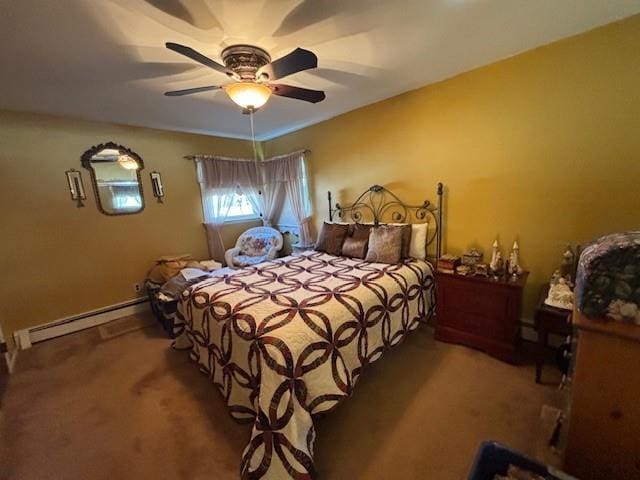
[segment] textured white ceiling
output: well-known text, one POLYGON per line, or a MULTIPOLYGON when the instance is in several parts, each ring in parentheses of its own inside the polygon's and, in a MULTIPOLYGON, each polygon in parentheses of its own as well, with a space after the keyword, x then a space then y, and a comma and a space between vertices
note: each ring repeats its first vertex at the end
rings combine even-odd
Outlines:
POLYGON ((281 82, 327 91, 327 100, 315 105, 276 96, 254 117, 257 137, 265 140, 400 93, 639 12, 640 0, 193 0, 0 0, 0 108, 48 113, 141 126, 245 138, 250 137, 249 117, 241 114, 222 91, 170 98, 162 96, 163 91, 224 83, 227 77, 163 48, 166 40, 188 45, 220 62, 220 50, 233 43, 250 43, 266 48, 275 59, 300 46, 316 52, 320 68, 288 77, 281 82))

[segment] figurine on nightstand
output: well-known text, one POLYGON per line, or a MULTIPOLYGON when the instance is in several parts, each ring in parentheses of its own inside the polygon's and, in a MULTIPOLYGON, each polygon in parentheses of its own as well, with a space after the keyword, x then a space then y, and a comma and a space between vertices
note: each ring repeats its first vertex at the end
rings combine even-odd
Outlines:
POLYGON ((547 297, 543 303, 558 308, 566 310, 572 310, 573 306, 574 298, 572 278, 573 271, 575 264, 575 254, 570 245, 568 245, 562 256, 560 268, 554 271, 550 280, 550 285, 547 297))
POLYGON ((499 251, 499 246, 497 238, 492 245, 492 254, 489 266, 491 272, 495 272, 498 271, 499 265, 502 261, 501 257, 501 253, 499 251))
POLYGON ((464 264, 456 267, 455 271, 458 275, 462 275, 464 276, 469 275, 471 271, 471 267, 468 265, 464 265, 464 264))
POLYGON ((491 271, 493 275, 496 280, 501 277, 504 276, 505 272, 505 265, 501 252, 497 251, 496 257, 493 268, 491 266, 491 271))
POLYGON ((481 262, 483 256, 476 248, 471 248, 467 253, 463 254, 462 259, 462 264, 470 267, 471 270, 473 270, 477 264, 481 262))
POLYGON ((519 263, 519 244, 515 240, 512 249, 512 251, 509 257, 509 272, 512 276, 516 277, 522 274, 523 270, 519 263))
POLYGON ((562 260, 560 266, 560 275, 565 278, 571 281, 573 280, 572 276, 573 276, 575 264, 575 254, 570 245, 567 246, 562 256, 562 260))
POLYGON ((548 295, 544 302, 546 304, 558 308, 566 310, 573 310, 573 304, 574 294, 570 284, 564 277, 558 277, 556 283, 551 282, 548 295))
POLYGON ((477 276, 483 277, 487 277, 489 276, 487 264, 482 263, 478 263, 477 265, 476 263, 474 275, 477 276))

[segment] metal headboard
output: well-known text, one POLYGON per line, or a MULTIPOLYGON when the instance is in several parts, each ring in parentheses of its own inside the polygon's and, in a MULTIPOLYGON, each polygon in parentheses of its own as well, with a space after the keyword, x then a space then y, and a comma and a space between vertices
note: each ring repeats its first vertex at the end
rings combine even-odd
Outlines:
POLYGON ((441 256, 442 246, 443 210, 442 206, 443 196, 443 183, 437 183, 437 204, 433 205, 430 201, 426 200, 420 205, 412 205, 405 203, 389 190, 380 185, 373 185, 361 194, 352 204, 344 206, 338 203, 332 204, 332 193, 328 191, 329 215, 329 220, 333 221, 335 217, 344 220, 348 219, 355 223, 361 223, 365 221, 370 221, 377 226, 381 223, 385 223, 384 219, 397 223, 413 223, 410 221, 415 219, 415 223, 432 223, 428 220, 433 219, 436 228, 429 229, 426 248, 435 241, 436 245, 436 259, 441 256))

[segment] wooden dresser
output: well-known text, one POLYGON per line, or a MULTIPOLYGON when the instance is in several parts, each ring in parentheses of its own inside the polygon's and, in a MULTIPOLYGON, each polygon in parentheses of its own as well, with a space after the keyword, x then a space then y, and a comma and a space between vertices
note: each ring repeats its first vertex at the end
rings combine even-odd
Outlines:
POLYGON ((569 411, 569 425, 566 444, 564 469, 570 474, 584 480, 640 479, 640 327, 611 321, 605 323, 591 320, 574 311, 573 322, 578 331, 577 351, 571 385, 571 397, 569 411))
POLYGON ((494 357, 510 363, 515 363, 522 305, 522 293, 527 277, 526 273, 514 280, 508 277, 497 280, 482 277, 466 276, 436 272, 437 307, 435 339, 460 344, 479 349, 494 357))

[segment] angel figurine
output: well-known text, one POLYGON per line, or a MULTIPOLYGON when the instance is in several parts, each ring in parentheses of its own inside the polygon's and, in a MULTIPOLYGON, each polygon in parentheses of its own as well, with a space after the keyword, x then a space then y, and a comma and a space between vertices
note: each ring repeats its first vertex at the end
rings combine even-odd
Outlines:
POLYGON ((519 246, 516 240, 512 247, 512 252, 510 253, 509 260, 509 273, 516 276, 522 274, 522 269, 519 263, 519 246))
POLYGON ((498 270, 499 266, 498 264, 501 259, 501 255, 499 251, 499 246, 497 238, 493 243, 492 248, 492 254, 489 266, 490 270, 494 272, 498 270))

